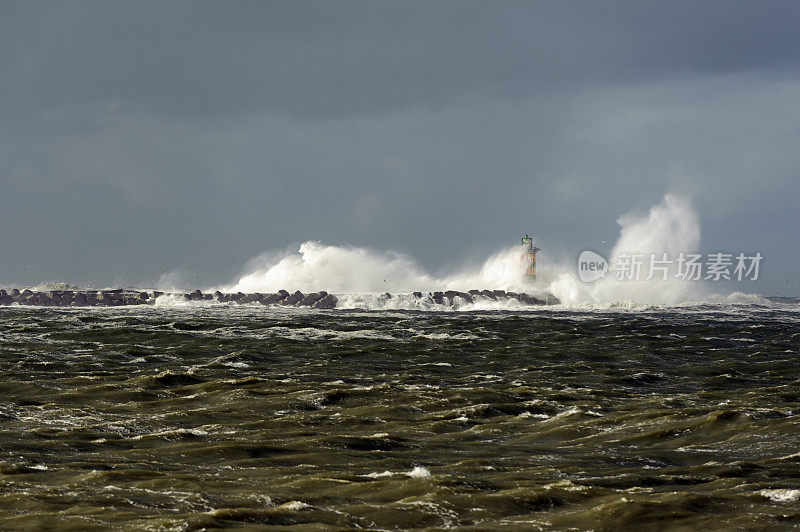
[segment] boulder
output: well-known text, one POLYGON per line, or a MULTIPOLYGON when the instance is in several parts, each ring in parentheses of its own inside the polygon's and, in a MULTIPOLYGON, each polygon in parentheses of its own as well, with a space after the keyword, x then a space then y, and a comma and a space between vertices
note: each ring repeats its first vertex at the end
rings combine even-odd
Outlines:
POLYGON ((541 305, 545 304, 545 301, 530 295, 523 293, 518 294, 518 299, 522 302, 529 305, 541 305))
POLYGON ((304 297, 304 294, 298 290, 294 293, 290 295, 282 301, 282 304, 289 305, 295 305, 301 301, 304 297))
POLYGON ((185 299, 192 301, 197 301, 202 300, 204 295, 201 290, 197 289, 190 293, 185 295, 185 299))
POLYGON ((302 299, 299 303, 300 306, 311 306, 318 301, 328 295, 325 291, 311 293, 302 298, 302 299))
POLYGON ((494 293, 493 291, 485 290, 484 290, 479 293, 483 296, 493 300, 497 300, 497 298, 494 293))
POLYGON ((422 297, 422 293, 418 291, 416 291, 412 293, 415 298, 420 298, 422 297))
POLYGON ((338 303, 338 299, 332 294, 328 294, 314 303, 314 308, 327 309, 331 309, 335 308, 337 303, 338 303))
POLYGON ((300 301, 295 304, 298 306, 310 306, 319 299, 322 299, 316 292, 304 295, 300 301))
POLYGON ((288 292, 285 297, 285 295, 278 293, 274 294, 269 294, 264 296, 259 302, 263 305, 270 305, 278 303, 284 299, 288 296, 288 292))
POLYGON ((239 303, 246 304, 252 303, 257 301, 261 298, 261 294, 254 293, 252 294, 246 294, 241 298, 239 299, 239 303))
POLYGON ((453 290, 447 290, 444 294, 453 304, 455 297, 459 297, 471 303, 473 300, 471 295, 467 293, 453 290))

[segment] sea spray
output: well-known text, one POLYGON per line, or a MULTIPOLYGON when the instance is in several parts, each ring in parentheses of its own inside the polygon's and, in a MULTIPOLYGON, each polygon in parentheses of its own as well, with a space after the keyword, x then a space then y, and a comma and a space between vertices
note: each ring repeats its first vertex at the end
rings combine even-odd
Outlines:
MULTIPOLYGON (((490 256, 480 267, 438 275, 428 273, 413 257, 394 251, 378 251, 359 247, 326 245, 320 242, 304 242, 297 251, 263 257, 252 263, 248 271, 236 282, 219 290, 231 292, 273 292, 283 288, 306 292, 324 290, 338 294, 343 307, 364 308, 419 308, 418 303, 405 296, 390 302, 378 294, 484 289, 522 292, 541 297, 553 296, 569 307, 632 307, 688 304, 706 301, 737 303, 742 297, 714 296, 706 282, 696 280, 690 281, 676 277, 674 264, 670 266, 665 279, 655 276, 649 280, 645 267, 640 280, 620 280, 612 269, 603 278, 591 283, 579 281, 575 264, 549 263, 545 250, 539 265, 538 282, 530 283, 524 278, 520 252, 517 246, 505 248, 490 256)), ((698 251, 700 244, 700 225, 698 216, 689 198, 670 192, 645 214, 627 213, 619 217, 620 235, 606 258, 613 267, 623 254, 666 254, 670 256, 698 251)), ((467 304, 460 309, 474 309, 467 304)))
POLYGON ((286 254, 273 263, 268 263, 246 274, 233 286, 223 287, 222 291, 269 292, 285 288, 307 292, 323 290, 340 293, 390 292, 437 289, 442 286, 438 280, 429 275, 411 258, 393 251, 380 252, 364 248, 326 245, 310 241, 302 244, 297 253, 286 254))
MULTIPOLYGON (((707 297, 708 290, 702 282, 684 280, 675 277, 675 269, 673 265, 667 272, 667 280, 656 276, 648 280, 648 273, 644 268, 640 280, 630 280, 618 279, 614 271, 609 271, 605 277, 593 283, 586 283, 579 281, 572 268, 561 272, 549 288, 565 305, 608 305, 615 304, 654 305, 672 305, 699 301, 707 297)), ((675 194, 667 194, 661 202, 652 207, 646 215, 624 214, 617 221, 621 228, 619 237, 607 259, 612 267, 617 264, 623 254, 658 255, 666 254, 670 256, 697 251, 700 245, 700 226, 697 214, 688 198, 675 194)))

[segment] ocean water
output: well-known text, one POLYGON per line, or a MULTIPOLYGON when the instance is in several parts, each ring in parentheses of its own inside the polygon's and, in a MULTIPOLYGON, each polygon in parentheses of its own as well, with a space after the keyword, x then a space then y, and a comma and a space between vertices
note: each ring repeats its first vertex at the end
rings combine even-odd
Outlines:
POLYGON ((0 307, 0 528, 189 530, 214 527, 291 528, 302 530, 397 529, 427 528, 579 530, 660 529, 781 529, 800 525, 800 301, 785 299, 742 305, 718 304, 592 308, 489 309, 454 312, 356 308, 325 311, 208 304, 110 308, 66 308, 0 307))

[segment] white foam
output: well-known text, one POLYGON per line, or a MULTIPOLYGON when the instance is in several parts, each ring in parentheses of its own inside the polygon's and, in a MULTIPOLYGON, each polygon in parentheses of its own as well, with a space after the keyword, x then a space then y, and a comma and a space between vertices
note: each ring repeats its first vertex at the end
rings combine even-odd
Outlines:
POLYGON ((369 473, 361 476, 376 479, 381 478, 385 478, 398 475, 403 475, 412 478, 427 478, 431 477, 431 473, 427 468, 420 466, 415 466, 411 471, 399 473, 395 473, 390 471, 385 471, 380 473, 376 472, 369 473))
POLYGON ((295 328, 291 328, 282 326, 267 327, 262 331, 271 336, 297 340, 340 340, 361 339, 384 340, 395 340, 393 336, 366 329, 349 331, 339 331, 328 329, 320 329, 311 327, 295 328))
POLYGON ((290 501, 281 505, 276 508, 280 509, 292 511, 297 511, 311 507, 310 505, 301 501, 290 501))
POLYGON ((172 429, 156 432, 137 435, 132 437, 131 439, 136 440, 155 437, 164 437, 168 438, 174 436, 186 434, 196 436, 203 436, 208 435, 207 431, 199 429, 193 429, 180 428, 176 429, 172 429))
POLYGON ((548 419, 551 417, 547 415, 540 413, 533 413, 526 411, 518 415, 517 417, 522 418, 546 419, 548 419))
POLYGON ((427 478, 431 476, 430 472, 427 468, 420 466, 415 466, 410 472, 404 473, 411 478, 427 478))
POLYGON ((223 362, 223 365, 230 367, 236 368, 240 368, 244 369, 245 368, 249 368, 250 366, 249 364, 242 362, 223 362))
POLYGON ((546 490, 559 489, 567 491, 586 491, 590 487, 582 485, 577 485, 568 480, 561 480, 554 483, 547 484, 543 486, 546 490))
POLYGON ((800 489, 762 489, 759 493, 763 496, 775 502, 794 502, 800 499, 800 489))
POLYGON ((386 471, 379 473, 375 472, 364 475, 363 476, 376 479, 378 478, 382 478, 389 477, 394 475, 394 473, 390 471, 386 471))
POLYGON ((166 293, 156 297, 154 305, 157 307, 193 307, 200 306, 201 302, 197 301, 190 301, 186 300, 183 294, 166 293))

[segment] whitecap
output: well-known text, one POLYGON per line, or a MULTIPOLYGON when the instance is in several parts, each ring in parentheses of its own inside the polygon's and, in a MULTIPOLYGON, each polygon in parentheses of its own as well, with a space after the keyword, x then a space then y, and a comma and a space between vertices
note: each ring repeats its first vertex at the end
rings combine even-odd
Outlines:
POLYGON ((290 501, 281 505, 276 508, 281 509, 293 511, 298 511, 310 507, 310 505, 301 501, 290 501))
POLYGON ((404 473, 411 478, 427 478, 431 476, 430 472, 427 468, 420 466, 415 466, 410 472, 404 473))
POLYGON ((775 502, 794 502, 800 499, 800 489, 764 489, 759 492, 763 496, 775 502))

